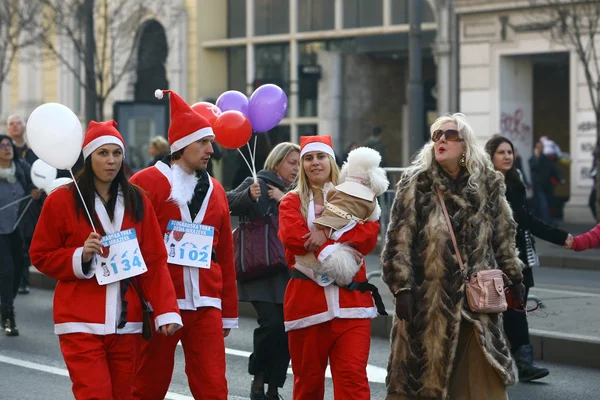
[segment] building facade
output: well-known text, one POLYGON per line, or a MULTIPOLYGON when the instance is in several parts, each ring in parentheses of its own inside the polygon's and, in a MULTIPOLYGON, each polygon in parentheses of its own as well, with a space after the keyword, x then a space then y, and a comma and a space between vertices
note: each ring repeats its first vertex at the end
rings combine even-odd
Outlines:
POLYGON ((460 110, 468 116, 481 143, 485 143, 491 135, 498 133, 509 137, 514 143, 522 160, 526 175, 530 177, 528 161, 532 154, 534 145, 542 136, 546 136, 557 143, 568 159, 557 163, 566 180, 566 184, 556 186, 555 195, 568 201, 564 211, 566 220, 590 220, 591 214, 587 208, 587 199, 593 184, 591 175, 592 153, 596 144, 596 121, 582 65, 572 47, 561 43, 552 36, 548 15, 550 11, 541 7, 532 7, 532 1, 466 0, 455 0, 455 6, 459 21, 460 63, 460 110))
MULTIPOLYGON (((281 124, 266 135, 270 146, 285 140, 297 141, 300 135, 332 134, 337 152, 341 155, 349 144, 365 142, 374 127, 382 127, 391 165, 402 166, 408 159, 406 139, 409 134, 427 136, 426 132, 408 133, 407 109, 409 0, 176 0, 157 10, 140 24, 135 40, 134 64, 108 98, 104 107, 105 118, 112 118, 114 102, 150 102, 157 86, 172 88, 191 104, 200 101, 215 101, 225 90, 237 90, 249 95, 261 84, 274 83, 283 88, 288 97, 288 112, 281 124)), ((428 0, 422 2, 422 24, 423 74, 426 111, 422 114, 426 124, 440 112, 455 111, 457 107, 457 74, 456 27, 450 0, 428 0)), ((19 114, 26 117, 39 104, 55 101, 66 105, 83 117, 85 93, 69 69, 54 59, 40 56, 40 49, 28 48, 14 66, 12 76, 2 89, 2 115, 19 114)), ((120 124, 132 153, 142 158, 142 147, 156 131, 150 121, 120 124)), ((226 152, 223 175, 231 176, 236 152, 226 152)), ((69 44, 57 37, 57 47, 68 50, 69 44)))

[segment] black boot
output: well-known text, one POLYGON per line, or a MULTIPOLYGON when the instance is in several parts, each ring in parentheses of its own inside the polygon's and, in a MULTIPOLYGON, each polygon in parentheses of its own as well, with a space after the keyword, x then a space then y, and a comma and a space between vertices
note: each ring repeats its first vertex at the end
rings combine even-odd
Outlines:
POLYGON ((533 351, 532 346, 529 344, 521 346, 513 355, 518 369, 519 381, 523 382, 527 382, 545 377, 549 374, 549 369, 537 367, 533 363, 533 351))
POLYGON ((17 328, 15 320, 14 307, 8 308, 2 308, 1 318, 2 326, 7 337, 8 336, 18 336, 19 334, 18 328, 17 328))

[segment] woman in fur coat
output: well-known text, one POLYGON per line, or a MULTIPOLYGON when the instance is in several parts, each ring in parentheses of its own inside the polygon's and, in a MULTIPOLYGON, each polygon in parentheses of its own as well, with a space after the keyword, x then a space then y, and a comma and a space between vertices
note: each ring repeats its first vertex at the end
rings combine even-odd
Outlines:
MULTIPOLYGON (((525 295, 526 299, 530 288, 534 286, 533 268, 537 258, 532 235, 560 246, 568 244, 573 239, 567 232, 547 224, 542 220, 532 215, 526 205, 526 188, 519 172, 514 165, 514 145, 509 139, 498 135, 489 140, 486 144, 485 148, 492 160, 494 167, 504 175, 506 186, 506 197, 512 209, 517 226, 516 237, 516 245, 519 251, 519 256, 524 265, 523 272, 523 282, 526 288, 525 295)), ((518 369, 519 381, 524 382, 542 378, 548 375, 549 371, 545 368, 538 367, 533 364, 533 350, 529 340, 528 322, 525 313, 521 310, 508 309, 503 316, 505 333, 510 343, 512 352, 518 369)))
POLYGON ((501 314, 476 313, 471 311, 466 300, 464 278, 458 263, 437 190, 441 193, 448 211, 460 253, 468 276, 480 270, 501 269, 511 280, 515 292, 522 296, 522 266, 515 249, 515 225, 510 208, 504 195, 505 187, 503 175, 495 172, 488 156, 477 144, 472 130, 463 113, 439 117, 431 127, 431 141, 424 146, 400 181, 392 208, 385 246, 382 256, 383 279, 395 297, 396 311, 391 336, 391 352, 386 383, 389 399, 507 399, 506 386, 515 382, 510 351, 504 338, 501 314))

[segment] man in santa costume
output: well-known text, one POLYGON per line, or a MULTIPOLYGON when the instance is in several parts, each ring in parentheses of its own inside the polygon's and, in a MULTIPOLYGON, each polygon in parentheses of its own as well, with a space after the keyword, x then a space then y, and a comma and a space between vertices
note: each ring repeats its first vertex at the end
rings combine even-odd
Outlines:
POLYGON ((137 292, 138 287, 154 308, 155 328, 166 334, 171 334, 182 325, 177 305, 174 287, 170 281, 166 263, 167 255, 161 240, 160 229, 150 200, 136 187, 128 182, 123 170, 125 144, 113 121, 102 122, 90 121, 83 144, 84 168, 77 176, 82 198, 73 184, 58 188, 47 197, 31 243, 30 252, 32 262, 41 272, 58 281, 54 295, 54 331, 59 337, 60 347, 73 384, 75 399, 129 399, 137 367, 136 362, 143 329, 142 306, 137 292), (95 275, 106 271, 93 260, 101 254, 106 258, 111 254, 123 254, 110 268, 116 274, 143 266, 138 258, 124 257, 129 250, 142 255, 147 271, 130 278, 101 285, 95 275), (137 238, 124 253, 101 243, 100 233, 109 235, 133 229, 137 238), (94 222, 94 229, 87 216, 86 209, 90 211, 90 217, 94 222), (117 271, 117 263, 129 268, 117 271))
POLYGON ((232 328, 238 328, 238 300, 236 288, 232 233, 226 193, 220 183, 208 175, 206 168, 213 152, 212 141, 215 137, 208 121, 191 109, 189 105, 174 92, 169 90, 157 90, 155 96, 160 99, 166 93, 170 93, 171 121, 168 133, 171 156, 139 172, 130 180, 146 190, 156 211, 160 227, 170 248, 169 268, 175 288, 184 326, 171 337, 155 336, 143 349, 141 359, 133 390, 133 398, 147 400, 164 398, 171 380, 174 364, 174 354, 177 344, 181 340, 185 356, 186 372, 192 394, 197 399, 227 399, 228 390, 225 375, 225 350, 224 339, 232 328), (183 242, 182 233, 172 228, 183 223, 203 225, 194 231, 213 229, 212 251, 207 249, 208 268, 200 268, 187 262, 179 261, 178 257, 186 252, 182 246, 175 252, 175 244, 183 242))

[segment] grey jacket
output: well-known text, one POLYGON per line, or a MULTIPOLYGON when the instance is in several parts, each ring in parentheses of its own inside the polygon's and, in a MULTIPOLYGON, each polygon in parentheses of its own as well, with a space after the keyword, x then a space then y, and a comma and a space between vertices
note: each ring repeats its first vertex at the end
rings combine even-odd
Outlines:
MULTIPOLYGON (((236 216, 241 219, 250 220, 263 215, 271 208, 271 211, 278 216, 278 210, 279 204, 270 200, 268 196, 269 185, 276 187, 285 193, 286 189, 283 182, 274 172, 263 170, 258 172, 257 176, 261 189, 261 195, 257 202, 253 202, 250 197, 248 189, 254 182, 252 177, 246 178, 238 187, 227 193, 227 197, 232 217, 236 216)), ((285 289, 290 278, 289 271, 285 270, 277 274, 263 278, 251 281, 237 283, 239 300, 251 302, 255 301, 268 302, 282 304, 285 289)))
MULTIPOLYGON (((30 166, 24 161, 16 157, 13 161, 15 165, 15 174, 17 181, 13 184, 8 183, 5 179, 0 179, 0 207, 1 207, 28 194, 35 188, 31 181, 30 174, 30 166)), ((14 231, 12 228, 28 202, 27 199, 0 212, 0 234, 9 234, 14 231)), ((20 234, 26 237, 30 230, 32 235, 35 228, 35 223, 32 228, 29 225, 30 221, 26 214, 19 224, 20 234)))

